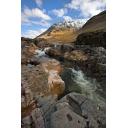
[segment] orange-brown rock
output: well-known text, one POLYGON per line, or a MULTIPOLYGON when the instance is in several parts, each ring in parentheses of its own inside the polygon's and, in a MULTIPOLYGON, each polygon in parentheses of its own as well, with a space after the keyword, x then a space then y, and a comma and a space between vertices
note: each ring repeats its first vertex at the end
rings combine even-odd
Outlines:
POLYGON ((57 60, 53 59, 51 60, 50 60, 47 62, 42 64, 43 68, 45 71, 46 72, 48 73, 48 81, 49 93, 52 94, 61 95, 64 91, 65 87, 65 83, 64 82, 59 75, 61 73, 62 69, 61 65, 60 64, 57 60))
POLYGON ((88 59, 88 55, 86 55, 83 51, 79 50, 74 50, 70 52, 67 52, 64 54, 64 58, 68 60, 80 61, 84 61, 88 59))
POLYGON ((56 71, 59 75, 61 73, 63 69, 59 62, 60 61, 54 60, 56 59, 52 59, 47 62, 42 64, 43 67, 45 71, 46 72, 48 73, 52 70, 56 71))
POLYGON ((63 93, 65 89, 65 83, 64 82, 58 74, 58 72, 53 70, 52 69, 49 73, 48 82, 49 89, 51 93, 51 94, 55 94, 59 95, 63 94, 63 93))

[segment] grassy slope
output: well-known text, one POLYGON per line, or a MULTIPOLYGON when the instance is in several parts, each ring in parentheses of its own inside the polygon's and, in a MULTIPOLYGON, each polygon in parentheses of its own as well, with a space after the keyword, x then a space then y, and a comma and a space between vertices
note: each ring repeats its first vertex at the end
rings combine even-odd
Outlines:
POLYGON ((48 43, 57 43, 55 42, 64 43, 70 43, 74 42, 79 34, 88 32, 101 31, 106 31, 106 11, 104 11, 99 14, 93 17, 85 23, 85 25, 78 31, 75 30, 71 28, 59 29, 52 28, 52 27, 50 28, 45 32, 37 37, 35 38, 40 38, 44 40, 48 43))
POLYGON ((104 11, 99 14, 93 17, 89 20, 88 20, 84 26, 80 29, 79 33, 93 32, 98 31, 106 31, 106 11, 104 11))
POLYGON ((76 31, 74 29, 70 29, 66 28, 68 29, 58 30, 54 30, 54 29, 49 33, 50 32, 41 35, 37 37, 40 38, 44 38, 42 39, 46 40, 46 42, 51 43, 56 42, 65 43, 69 43, 75 41, 75 40, 77 36, 76 31))

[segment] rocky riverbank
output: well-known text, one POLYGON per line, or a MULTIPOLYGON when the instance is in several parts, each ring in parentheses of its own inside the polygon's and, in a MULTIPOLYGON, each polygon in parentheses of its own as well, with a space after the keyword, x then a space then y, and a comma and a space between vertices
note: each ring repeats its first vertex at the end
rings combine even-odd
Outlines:
MULTIPOLYGON (((82 50, 75 46, 54 45, 44 49, 43 51, 38 49, 41 49, 33 44, 31 44, 23 49, 22 54, 26 56, 26 60, 22 62, 22 87, 21 85, 22 91, 22 128, 58 128, 58 124, 60 128, 79 128, 79 127, 83 128, 87 127, 88 128, 105 128, 105 114, 105 106, 97 102, 83 94, 73 92, 65 93, 67 86, 67 84, 65 88, 65 83, 66 81, 62 79, 62 74, 65 70, 61 63, 65 63, 64 62, 68 63, 68 62, 76 67, 81 67, 85 68, 84 64, 85 65, 89 63, 95 65, 90 60, 92 54, 95 60, 98 57, 100 57, 100 52, 105 52, 103 48, 95 48, 86 50, 82 50), (61 51, 61 54, 56 54, 56 53, 61 51), (87 52, 91 50, 94 52, 87 52), (98 55, 95 55, 96 51, 98 55), (45 55, 44 50, 46 53, 45 55)), ((66 76, 69 80, 70 82, 70 77, 66 76)), ((76 77, 76 82, 79 82, 76 77)), ((84 90, 89 91, 87 88, 84 90)), ((85 81, 82 82, 85 84, 85 81)), ((92 91, 90 94, 94 92, 92 91)))
POLYGON ((42 39, 37 38, 35 39, 28 39, 22 38, 21 43, 21 107, 21 118, 22 128, 106 128, 106 110, 105 106, 106 92, 106 38, 105 21, 106 13, 105 11, 90 19, 76 34, 79 34, 74 42, 66 43, 53 42, 49 43, 42 39))

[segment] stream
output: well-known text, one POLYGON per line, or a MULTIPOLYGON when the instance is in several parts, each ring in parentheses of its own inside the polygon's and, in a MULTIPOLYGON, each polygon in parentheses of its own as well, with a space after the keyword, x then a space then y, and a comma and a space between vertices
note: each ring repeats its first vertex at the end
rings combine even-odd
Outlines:
MULTIPOLYGON (((103 105, 104 107, 105 103, 105 98, 101 96, 98 92, 98 88, 96 87, 100 86, 98 82, 97 83, 96 79, 90 78, 86 76, 86 73, 79 68, 81 67, 76 67, 70 62, 60 62, 63 67, 64 70, 63 71, 61 75, 62 80, 65 82, 65 90, 64 95, 65 95, 71 92, 77 92, 85 95, 90 99, 97 103, 98 104, 103 105)), ((45 50, 49 49, 47 48, 46 47, 43 51, 42 49, 36 50, 37 55, 36 53, 35 57, 36 57, 42 62, 51 59, 48 55, 45 54, 45 50)))

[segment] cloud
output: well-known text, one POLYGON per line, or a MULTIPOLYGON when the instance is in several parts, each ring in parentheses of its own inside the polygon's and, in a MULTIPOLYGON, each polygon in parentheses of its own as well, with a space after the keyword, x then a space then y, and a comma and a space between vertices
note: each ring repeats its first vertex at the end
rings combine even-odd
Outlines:
POLYGON ((43 0, 35 0, 36 3, 38 7, 41 7, 43 3, 43 0))
POLYGON ((53 9, 52 12, 53 14, 59 17, 60 17, 64 16, 67 12, 67 9, 65 8, 61 8, 63 9, 53 9))
POLYGON ((51 20, 51 17, 46 14, 45 13, 44 11, 39 9, 39 8, 30 9, 27 7, 26 7, 23 12, 24 15, 29 18, 32 17, 43 18, 41 19, 47 20, 51 20))
POLYGON ((73 19, 69 16, 63 16, 63 19, 66 21, 72 21, 73 19))
POLYGON ((48 27, 50 26, 50 23, 47 21, 51 20, 51 17, 46 14, 45 11, 46 10, 41 10, 37 8, 31 9, 30 9, 27 7, 26 6, 21 14, 21 20, 22 24, 27 25, 33 25, 31 24, 38 25, 48 27), (35 20, 31 18, 33 18, 37 19, 35 20))
POLYGON ((93 16, 97 14, 102 11, 105 7, 106 3, 105 4, 105 0, 70 0, 72 1, 64 6, 67 8, 68 8, 80 11, 82 16, 87 17, 93 16))
POLYGON ((22 34, 22 37, 31 38, 32 38, 32 39, 36 37, 48 29, 45 28, 43 28, 39 30, 29 30, 22 34))

